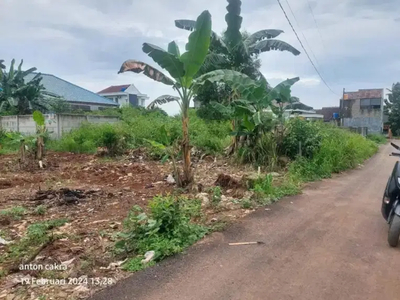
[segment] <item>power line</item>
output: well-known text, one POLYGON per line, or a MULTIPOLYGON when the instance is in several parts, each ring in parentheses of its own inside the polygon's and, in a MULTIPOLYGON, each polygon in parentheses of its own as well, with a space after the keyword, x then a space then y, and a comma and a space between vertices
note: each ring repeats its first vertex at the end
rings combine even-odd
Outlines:
POLYGON ((333 94, 340 96, 334 92, 323 78, 320 73, 316 67, 314 63, 311 59, 310 56, 305 48, 296 31, 293 26, 284 9, 280 1, 281 0, 277 0, 277 1, 287 20, 292 29, 296 36, 300 44, 307 56, 310 62, 319 76, 323 82, 333 94))
POLYGON ((326 50, 323 37, 322 36, 321 32, 318 25, 314 14, 311 6, 309 1, 307 0, 308 6, 314 21, 315 25, 317 29, 323 46, 325 51, 326 51, 326 50))
MULTIPOLYGON (((305 41, 305 42, 310 50, 311 53, 316 62, 317 66, 321 67, 320 66, 320 65, 317 58, 316 57, 310 45, 309 44, 307 39, 302 30, 300 29, 300 31, 305 41)), ((300 28, 300 26, 298 21, 288 1, 289 0, 285 0, 294 19, 298 27, 300 28)))

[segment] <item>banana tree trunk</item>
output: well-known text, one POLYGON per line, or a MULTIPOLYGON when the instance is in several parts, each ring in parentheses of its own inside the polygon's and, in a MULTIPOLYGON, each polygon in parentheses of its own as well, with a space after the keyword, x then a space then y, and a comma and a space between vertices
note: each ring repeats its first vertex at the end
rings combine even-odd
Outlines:
POLYGON ((20 160, 21 164, 24 164, 26 159, 26 154, 25 143, 23 140, 20 145, 20 160))
POLYGON ((41 160, 43 159, 44 151, 44 142, 43 137, 38 137, 37 140, 37 155, 36 159, 41 160))
POLYGON ((190 145, 189 134, 189 128, 188 130, 189 122, 188 112, 189 111, 185 110, 182 115, 182 126, 183 138, 182 143, 183 165, 183 177, 182 184, 183 186, 187 186, 193 182, 193 175, 191 169, 190 145))

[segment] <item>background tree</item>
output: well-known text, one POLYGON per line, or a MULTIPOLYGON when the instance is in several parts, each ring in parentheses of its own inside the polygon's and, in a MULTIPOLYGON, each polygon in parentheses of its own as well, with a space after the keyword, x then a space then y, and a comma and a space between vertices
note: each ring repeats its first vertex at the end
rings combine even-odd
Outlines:
POLYGON ((389 116, 389 121, 390 127, 392 131, 396 136, 400 136, 400 84, 399 82, 392 85, 392 89, 388 89, 389 93, 388 95, 388 99, 385 99, 385 111, 389 116))
POLYGON ((13 59, 10 65, 9 71, 1 70, 0 83, 0 112, 6 112, 9 114, 31 114, 35 109, 44 113, 53 111, 57 108, 61 109, 61 106, 66 106, 67 104, 64 100, 55 95, 46 92, 44 87, 41 83, 42 78, 40 73, 37 73, 30 81, 26 82, 24 78, 29 74, 35 72, 37 68, 31 68, 25 71, 22 71, 23 59, 16 70, 15 67, 15 60, 13 59))
MULTIPOLYGON (((175 175, 177 182, 180 186, 186 186, 193 182, 193 175, 191 170, 191 166, 189 136, 189 104, 194 95, 193 88, 194 79, 202 66, 207 55, 210 43, 211 29, 211 16, 208 11, 204 11, 197 19, 194 27, 194 31, 190 34, 188 42, 186 45, 186 52, 181 55, 178 45, 173 41, 168 45, 168 52, 157 46, 146 43, 143 44, 143 51, 151 57, 162 68, 168 71, 174 80, 168 77, 158 70, 143 62, 132 60, 128 60, 123 63, 120 69, 119 73, 130 71, 137 73, 141 73, 156 81, 172 86, 178 93, 180 97, 178 98, 171 96, 169 101, 178 101, 181 111, 183 139, 181 145, 184 164, 182 178, 177 170, 175 170, 175 175)), ((167 101, 164 95, 164 101, 167 101)))

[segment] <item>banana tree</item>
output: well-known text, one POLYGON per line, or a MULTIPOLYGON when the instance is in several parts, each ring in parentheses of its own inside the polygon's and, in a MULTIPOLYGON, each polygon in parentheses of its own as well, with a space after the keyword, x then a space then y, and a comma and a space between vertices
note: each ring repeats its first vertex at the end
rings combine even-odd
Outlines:
MULTIPOLYGON (((201 69, 199 74, 204 74, 211 71, 219 69, 227 69, 243 73, 253 79, 265 79, 259 70, 259 63, 256 63, 259 54, 265 52, 276 50, 289 52, 296 56, 300 54, 298 50, 286 42, 276 39, 274 39, 284 32, 278 29, 263 29, 251 34, 241 34, 241 26, 243 18, 240 16, 241 12, 241 0, 227 0, 228 4, 225 19, 227 24, 227 28, 222 37, 218 36, 215 32, 211 32, 211 43, 209 52, 201 69)), ((175 21, 176 27, 190 31, 194 29, 195 22, 192 20, 183 19, 175 21)), ((218 85, 212 85, 198 90, 199 99, 209 99, 208 94, 214 94, 210 89, 216 90, 218 85)), ((236 147, 237 139, 233 137, 231 145, 228 150, 228 154, 232 154, 236 147)), ((240 120, 231 119, 231 123, 233 129, 240 125, 240 120)), ((233 91, 228 98, 228 104, 236 99, 236 95, 233 91)))
POLYGON ((185 53, 181 54, 178 45, 173 41, 168 45, 168 51, 154 45, 147 43, 143 44, 142 50, 156 62, 159 66, 167 71, 173 79, 172 79, 160 71, 143 62, 135 60, 128 60, 123 63, 120 69, 119 73, 130 71, 137 73, 142 73, 152 79, 170 86, 179 93, 179 99, 171 97, 171 99, 178 102, 181 110, 183 139, 181 145, 183 156, 183 176, 182 180, 178 180, 182 186, 187 186, 193 182, 193 175, 191 170, 191 166, 189 136, 189 117, 188 113, 190 101, 192 100, 194 94, 193 89, 194 79, 202 66, 204 62, 209 49, 211 32, 211 16, 208 11, 204 11, 198 17, 193 30, 189 37, 185 53))
POLYGON ((233 117, 242 120, 232 133, 233 136, 238 137, 245 136, 248 142, 255 142, 264 132, 265 125, 272 119, 266 116, 265 110, 271 106, 273 100, 280 99, 287 101, 291 98, 291 86, 299 81, 299 77, 285 80, 274 87, 270 86, 265 79, 258 80, 254 80, 242 73, 230 70, 216 70, 200 76, 196 85, 196 89, 208 82, 223 82, 231 87, 237 97, 230 105, 233 117))
POLYGON ((150 103, 147 107, 147 109, 154 109, 161 105, 175 101, 178 103, 179 103, 180 99, 179 97, 168 95, 163 95, 158 97, 150 103))

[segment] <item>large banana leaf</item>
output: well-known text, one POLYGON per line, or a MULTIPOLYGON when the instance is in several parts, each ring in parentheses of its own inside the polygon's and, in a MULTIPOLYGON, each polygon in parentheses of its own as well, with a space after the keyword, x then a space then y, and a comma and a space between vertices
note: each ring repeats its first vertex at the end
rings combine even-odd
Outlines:
POLYGON ((247 47, 248 47, 254 44, 259 41, 266 39, 271 39, 276 37, 280 35, 280 34, 284 32, 282 30, 274 29, 264 29, 266 30, 261 30, 249 36, 244 42, 247 47))
POLYGON ((181 29, 192 31, 195 29, 196 21, 192 20, 182 19, 178 20, 175 20, 175 26, 181 29))
POLYGON ((199 86, 204 85, 205 82, 208 81, 212 83, 222 81, 233 89, 239 92, 242 98, 249 99, 259 97, 265 92, 261 84, 252 79, 246 75, 242 73, 236 71, 230 70, 224 69, 226 70, 218 70, 207 73, 199 77, 196 81, 196 88, 199 86))
POLYGON ((176 42, 174 41, 173 41, 168 44, 168 52, 172 54, 178 58, 180 57, 180 51, 178 46, 176 42))
POLYGON ((126 60, 122 65, 118 73, 123 73, 129 71, 136 73, 142 73, 148 77, 156 81, 161 82, 167 85, 174 85, 175 83, 174 81, 158 70, 143 62, 134 60, 126 60))
POLYGON ((225 33, 225 36, 228 44, 231 49, 237 46, 242 40, 242 36, 240 31, 243 18, 240 16, 241 10, 241 0, 227 0, 228 4, 227 9, 228 13, 224 16, 227 24, 227 29, 225 33))
POLYGON ((278 98, 283 102, 287 102, 290 101, 291 86, 300 80, 299 76, 294 78, 285 80, 272 89, 268 95, 268 98, 270 102, 278 98))
POLYGON ((197 19, 195 29, 189 36, 188 44, 187 42, 186 47, 187 52, 181 55, 180 59, 184 64, 186 83, 185 81, 187 87, 191 85, 192 79, 200 69, 203 64, 209 49, 210 42, 211 28, 211 17, 210 13, 206 9, 197 19))
POLYGON ((184 64, 175 55, 168 52, 157 46, 148 43, 144 43, 142 49, 145 53, 149 55, 152 59, 164 69, 168 71, 173 78, 178 79, 184 76, 185 73, 184 68, 184 64))
MULTIPOLYGON (((211 31, 211 44, 214 48, 218 48, 222 53, 227 54, 228 54, 228 50, 226 45, 222 39, 218 34, 213 31, 211 31)), ((182 19, 178 20, 175 20, 175 26, 178 28, 190 31, 193 31, 195 28, 196 21, 192 20, 182 19)))
POLYGON ((289 44, 283 41, 272 39, 268 39, 259 42, 253 45, 249 46, 249 53, 252 54, 257 54, 273 50, 286 51, 288 51, 297 56, 298 55, 301 53, 295 48, 289 44))
POLYGON ((0 69, 5 69, 6 67, 4 64, 4 60, 0 60, 0 69))
POLYGON ((198 71, 198 75, 201 75, 216 69, 223 69, 228 68, 230 64, 230 60, 224 55, 219 53, 211 52, 207 54, 206 58, 199 72, 198 71))
POLYGON ((161 96, 160 96, 150 103, 147 107, 147 109, 153 109, 157 107, 158 105, 162 105, 170 102, 177 101, 179 102, 180 98, 175 96, 167 95, 163 95, 161 96))

